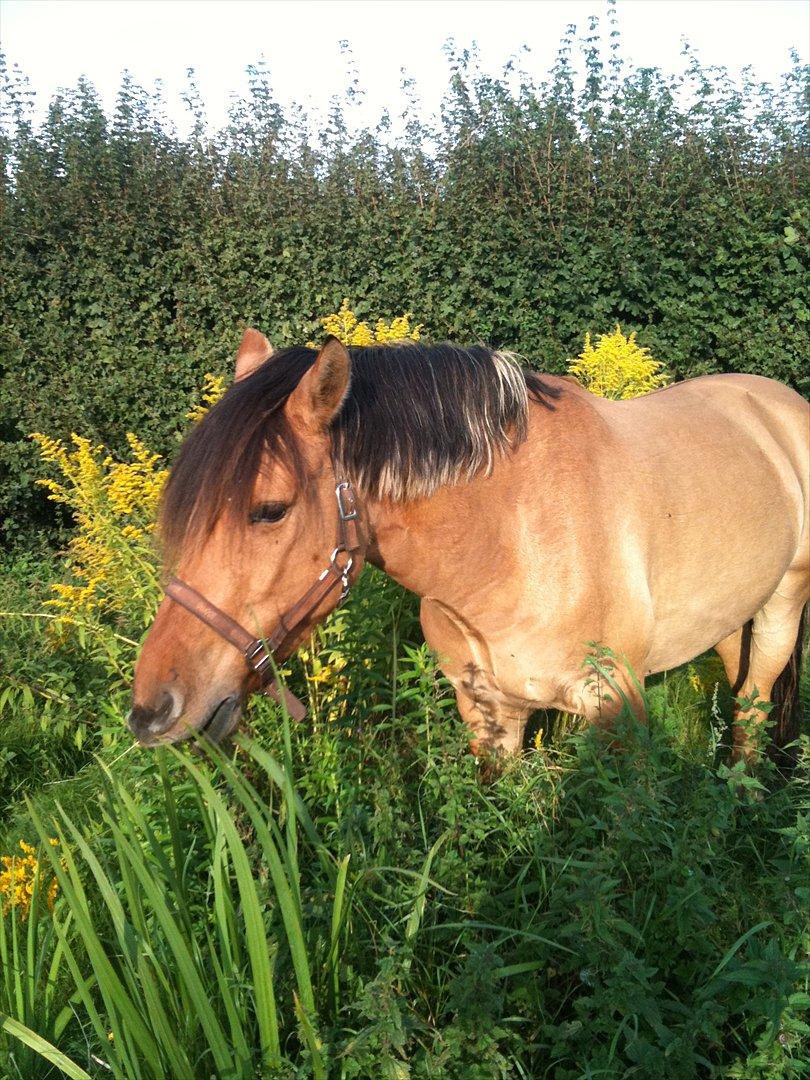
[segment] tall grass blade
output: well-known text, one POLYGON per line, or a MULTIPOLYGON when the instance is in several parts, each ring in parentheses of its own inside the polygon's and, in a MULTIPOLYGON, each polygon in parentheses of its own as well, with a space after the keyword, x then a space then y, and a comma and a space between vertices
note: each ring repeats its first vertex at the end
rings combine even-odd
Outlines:
POLYGON ((250 862, 229 809, 199 767, 177 754, 183 764, 195 779, 217 818, 228 846, 228 853, 233 866, 242 905, 248 954, 250 961, 260 1039, 262 1058, 268 1068, 279 1068, 281 1061, 279 1031, 273 979, 273 968, 261 906, 250 862))
POLYGON ((332 910, 329 957, 328 962, 332 1001, 332 1015, 336 1018, 340 1008, 339 956, 341 935, 346 921, 345 901, 346 885, 350 857, 348 853, 340 862, 335 886, 332 910))
POLYGON ((4 1014, 0 1013, 0 1027, 43 1058, 57 1067, 71 1080, 93 1080, 90 1075, 49 1042, 23 1024, 4 1014))
MULTIPOLYGON (((64 831, 57 826, 60 843, 59 856, 53 854, 53 849, 46 849, 64 895, 72 911, 101 993, 119 1052, 127 1054, 132 1070, 128 1075, 141 1076, 141 1072, 135 1052, 147 1061, 156 1062, 160 1060, 159 1049, 142 1017, 142 1005, 134 1001, 110 960, 107 951, 96 930, 91 917, 91 907, 64 831)), ((86 842, 67 815, 62 810, 62 816, 91 870, 95 869, 109 891, 111 886, 98 862, 86 842)), ((31 816, 41 836, 46 840, 47 834, 35 809, 30 807, 31 816)), ((113 907, 118 906, 117 897, 112 899, 113 907)))

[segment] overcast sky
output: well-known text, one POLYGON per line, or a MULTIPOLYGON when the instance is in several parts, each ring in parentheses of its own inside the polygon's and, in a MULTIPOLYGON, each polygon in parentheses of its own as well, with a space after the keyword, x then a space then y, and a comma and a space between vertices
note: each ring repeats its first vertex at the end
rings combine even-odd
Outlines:
MULTIPOLYGON (((522 66, 540 77, 549 69, 567 23, 584 27, 590 14, 606 15, 603 0, 225 0, 1 0, 0 5, 0 40, 9 62, 17 64, 30 79, 41 108, 57 88, 74 85, 81 74, 90 77, 108 108, 113 104, 123 68, 128 68, 143 86, 162 79, 171 116, 182 129, 186 126, 180 96, 187 68, 194 68, 213 125, 224 122, 230 94, 245 90, 245 66, 263 57, 268 61, 278 99, 324 110, 331 95, 344 90, 346 65, 338 43, 346 38, 351 44, 365 96, 360 118, 374 123, 383 108, 400 106, 400 68, 415 78, 427 112, 436 111, 448 74, 441 46, 451 36, 461 46, 477 41, 485 68, 495 73, 525 44, 532 50, 522 66)), ((734 73, 751 63, 760 79, 774 81, 789 65, 789 50, 794 47, 806 61, 810 36, 810 6, 806 0, 617 0, 624 56, 637 66, 658 66, 667 71, 679 70, 682 38, 687 38, 705 64, 724 64, 734 73)))

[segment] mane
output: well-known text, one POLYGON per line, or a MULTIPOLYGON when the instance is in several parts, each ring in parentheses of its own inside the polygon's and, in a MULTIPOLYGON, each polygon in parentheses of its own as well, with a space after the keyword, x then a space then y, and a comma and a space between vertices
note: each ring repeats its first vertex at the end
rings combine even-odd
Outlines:
MULTIPOLYGON (((526 440, 530 399, 550 409, 560 391, 545 383, 539 375, 522 369, 513 355, 479 346, 463 347, 452 344, 405 343, 349 349, 352 366, 350 390, 331 428, 333 455, 338 473, 352 480, 361 496, 402 502, 429 496, 442 486, 461 483, 492 470, 497 459, 526 440)), ((295 347, 279 351, 247 378, 235 383, 193 429, 179 451, 163 497, 160 529, 166 553, 177 553, 183 545, 204 538, 224 513, 238 523, 246 523, 255 481, 265 452, 282 458, 303 487, 306 478, 301 454, 283 409, 287 399, 316 358, 317 350, 295 347)))

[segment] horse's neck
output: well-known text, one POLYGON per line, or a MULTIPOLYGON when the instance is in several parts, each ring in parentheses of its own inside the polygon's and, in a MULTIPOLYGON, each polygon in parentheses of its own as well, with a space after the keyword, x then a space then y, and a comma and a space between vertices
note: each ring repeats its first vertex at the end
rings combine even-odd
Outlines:
POLYGON ((429 589, 429 560, 425 558, 423 528, 420 514, 414 514, 412 505, 377 503, 368 507, 368 521, 369 541, 367 560, 384 571, 397 582, 421 596, 426 595, 429 589))
POLYGON ((410 590, 455 606, 476 594, 483 595, 510 575, 519 578, 518 564, 527 557, 526 545, 519 537, 530 532, 534 548, 540 539, 557 548, 574 543, 576 528, 587 529, 588 514, 579 515, 579 527, 564 511, 570 501, 586 503, 594 475, 591 447, 602 421, 593 413, 590 395, 567 391, 551 411, 537 406, 530 409, 528 438, 513 452, 497 459, 490 475, 480 475, 468 482, 441 488, 429 498, 403 504, 372 502, 366 508, 370 539, 368 559, 410 590))
POLYGON ((504 527, 504 515, 509 510, 492 502, 496 489, 495 476, 441 489, 429 498, 406 504, 374 503, 367 508, 370 541, 367 558, 399 583, 422 597, 428 596, 452 603, 481 588, 482 582, 502 570, 504 561, 515 555, 504 546, 504 535, 511 531, 504 527))

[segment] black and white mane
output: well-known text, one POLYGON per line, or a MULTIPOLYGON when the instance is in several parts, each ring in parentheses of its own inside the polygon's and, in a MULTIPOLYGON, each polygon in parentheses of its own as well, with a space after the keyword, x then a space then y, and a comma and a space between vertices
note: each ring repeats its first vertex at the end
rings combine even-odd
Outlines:
MULTIPOLYGON (((533 372, 523 370, 513 356, 481 346, 463 347, 452 344, 405 343, 383 346, 349 347, 352 367, 350 389, 332 425, 333 454, 338 472, 351 479, 360 493, 370 498, 406 501, 431 495, 442 486, 467 481, 479 473, 491 471, 497 458, 520 444, 527 436, 529 399, 551 408, 559 393, 533 372)), ((207 534, 223 512, 245 521, 256 477, 265 453, 281 455, 303 482, 303 466, 295 437, 283 412, 284 404, 318 354, 314 349, 296 347, 278 351, 249 377, 234 384, 189 434, 179 453, 166 488, 161 515, 164 542, 175 551, 191 535, 207 534)))

